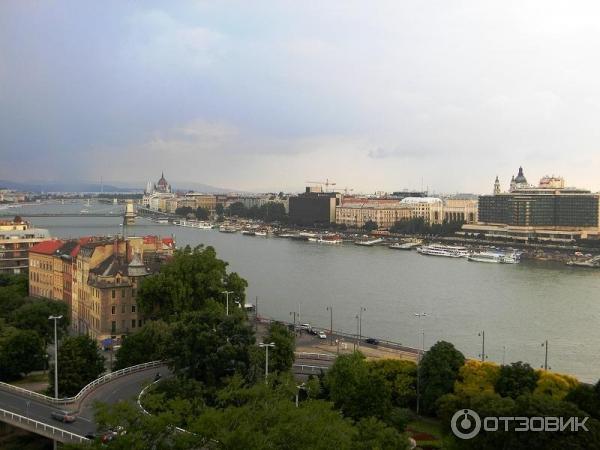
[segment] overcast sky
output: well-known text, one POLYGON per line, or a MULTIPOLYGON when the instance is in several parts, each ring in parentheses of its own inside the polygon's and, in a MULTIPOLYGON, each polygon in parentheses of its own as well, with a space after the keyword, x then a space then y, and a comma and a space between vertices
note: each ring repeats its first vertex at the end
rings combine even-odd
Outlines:
POLYGON ((7 0, 0 1, 0 180, 99 180, 145 184, 146 179, 157 180, 162 170, 171 183, 195 182, 244 190, 301 190, 307 180, 329 179, 358 191, 416 189, 423 185, 442 192, 490 192, 497 174, 505 188, 520 164, 531 183, 549 173, 564 175, 568 184, 600 191, 600 46, 600 3, 568 1, 348 1, 125 1, 47 1, 7 0))

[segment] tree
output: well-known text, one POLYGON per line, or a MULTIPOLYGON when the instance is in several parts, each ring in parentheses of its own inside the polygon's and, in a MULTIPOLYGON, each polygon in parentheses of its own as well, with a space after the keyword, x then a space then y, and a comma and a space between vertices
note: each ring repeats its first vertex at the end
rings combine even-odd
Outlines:
POLYGON ((0 380, 7 381, 15 380, 28 373, 34 370, 42 367, 45 353, 43 341, 35 331, 29 330, 20 330, 13 327, 3 327, 0 322, 0 380))
POLYGON ((378 228, 378 224, 375 221, 369 220, 364 223, 363 228, 366 232, 370 232, 375 230, 378 228))
POLYGON ((202 381, 210 386, 215 386, 220 384, 224 378, 239 373, 245 376, 250 370, 250 354, 249 347, 254 344, 254 336, 252 328, 246 323, 243 315, 234 310, 233 314, 226 316, 217 304, 212 303, 197 311, 183 313, 179 321, 173 323, 171 337, 167 346, 166 358, 170 367, 176 374, 202 381))
POLYGON ((186 312, 199 310, 210 301, 216 301, 224 306, 226 299, 223 291, 234 291, 229 295, 230 307, 234 306, 232 301, 237 300, 243 305, 245 298, 245 289, 248 283, 235 272, 227 273, 227 263, 217 258, 214 248, 200 245, 192 249, 188 246, 181 250, 176 251, 171 261, 162 266, 158 274, 148 276, 142 281, 138 294, 137 301, 141 311, 146 315, 155 319, 159 318, 168 321, 175 320, 186 312))
POLYGON ((215 209, 215 211, 218 216, 223 216, 224 214, 224 207, 222 203, 217 203, 215 209))
POLYGON ((176 208, 175 213, 177 215, 187 217, 188 215, 192 215, 194 212, 193 208, 189 207, 190 206, 186 206, 184 207, 180 207, 176 208))
POLYGON ((246 217, 247 215, 248 210, 245 205, 241 202, 236 202, 231 204, 228 208, 228 216, 246 217))
POLYGON ((393 359, 382 359, 369 362, 369 367, 372 373, 377 373, 381 374, 390 388, 392 404, 397 407, 407 407, 412 405, 416 397, 416 375, 417 371, 415 362, 393 359))
MULTIPOLYGON (((86 335, 74 337, 67 337, 59 344, 58 355, 58 380, 59 396, 74 396, 86 385, 100 376, 104 371, 104 359, 99 351, 96 341, 86 335)), ((54 393, 54 367, 52 367, 49 374, 49 379, 50 383, 49 392, 54 393)))
POLYGON ((168 324, 160 320, 149 322, 136 332, 128 335, 124 339, 121 346, 116 353, 116 360, 115 369, 120 369, 151 361, 164 359, 166 356, 166 347, 170 339, 171 331, 168 324))
POLYGON ((0 274, 0 318, 8 319, 12 313, 26 302, 25 298, 28 293, 28 280, 26 276, 22 275, 15 276, 17 275, 0 274))
POLYGON ((453 391, 454 384, 457 378, 459 370, 465 361, 464 355, 460 352, 450 343, 443 341, 439 341, 426 352, 421 361, 421 396, 424 413, 433 414, 436 408, 436 401, 442 396, 453 391))
POLYGON ((210 214, 209 210, 205 208, 202 207, 198 207, 196 210, 195 214, 197 219, 202 220, 206 220, 209 218, 210 214))
POLYGON ((277 372, 284 372, 290 370, 294 361, 295 337, 286 326, 278 322, 272 322, 269 327, 269 330, 266 342, 275 344, 275 347, 270 349, 269 354, 269 366, 272 371, 277 372))
POLYGON ((524 394, 532 393, 536 387, 539 375, 529 364, 520 361, 511 364, 501 366, 500 373, 495 388, 497 393, 504 397, 516 398, 524 394))
POLYGON ((57 332, 59 339, 67 332, 70 321, 70 313, 67 304, 62 302, 48 299, 32 299, 31 301, 22 305, 14 311, 11 317, 11 324, 20 329, 34 330, 41 337, 45 345, 54 340, 54 322, 47 318, 52 315, 61 315, 64 317, 57 322, 57 332))
POLYGON ((366 417, 384 418, 391 409, 391 390, 381 372, 372 372, 367 364, 363 355, 359 351, 351 354, 339 356, 333 365, 327 372, 324 378, 325 389, 337 408, 341 409, 345 416, 356 420, 366 417))
POLYGON ((457 395, 468 398, 479 395, 483 393, 495 393, 495 385, 499 377, 500 369, 498 365, 488 362, 483 362, 475 360, 469 360, 460 368, 457 380, 454 387, 454 391, 457 395))
POLYGON ((542 395, 549 396, 558 400, 564 399, 570 391, 577 387, 579 383, 575 378, 567 375, 548 371, 539 371, 538 373, 539 377, 537 381, 537 384, 533 392, 536 395, 542 395))
POLYGON ((582 410, 588 413, 593 417, 600 420, 600 380, 594 387, 583 384, 579 384, 567 394, 564 400, 572 403, 582 410))
POLYGON ((358 435, 352 448, 358 450, 384 449, 395 450, 409 449, 409 444, 406 435, 399 432, 394 428, 387 425, 383 422, 375 418, 371 417, 359 421, 357 425, 358 435))

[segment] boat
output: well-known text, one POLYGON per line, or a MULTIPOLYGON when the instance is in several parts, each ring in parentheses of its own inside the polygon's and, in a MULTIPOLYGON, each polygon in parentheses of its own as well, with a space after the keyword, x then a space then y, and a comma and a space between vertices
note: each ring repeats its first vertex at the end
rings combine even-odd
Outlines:
POLYGON ((258 230, 254 232, 255 236, 267 236, 267 231, 265 230, 258 230))
POLYGON ((318 243, 323 244, 334 245, 343 243, 342 237, 336 234, 332 234, 334 235, 324 235, 320 237, 317 241, 318 243))
POLYGON ((243 235, 250 236, 254 236, 257 234, 254 231, 250 230, 242 230, 241 233, 243 235))
POLYGON ((491 263, 513 264, 520 263, 519 258, 517 253, 507 253, 495 251, 482 251, 476 252, 470 254, 467 258, 469 261, 491 263))
POLYGON ((159 218, 161 219, 156 219, 156 223, 163 224, 168 224, 169 222, 169 220, 164 218, 159 218))
POLYGON ((384 239, 382 238, 377 238, 375 239, 358 240, 354 242, 355 245, 366 246, 373 246, 384 241, 384 239))
POLYGON ((236 228, 229 226, 220 226, 219 228, 219 232, 226 233, 236 233, 238 230, 236 228))
POLYGON ((449 257, 456 258, 467 257, 469 256, 469 252, 467 248, 462 246, 454 246, 439 244, 429 244, 417 248, 417 252, 424 255, 437 256, 449 257))
POLYGON ((419 242, 405 242, 403 243, 395 243, 390 245, 389 247, 390 249, 405 250, 412 250, 412 249, 417 247, 423 243, 419 242))
POLYGON ((573 259, 566 262, 566 265, 578 267, 595 268, 600 268, 600 255, 590 258, 591 259, 581 260, 573 259))

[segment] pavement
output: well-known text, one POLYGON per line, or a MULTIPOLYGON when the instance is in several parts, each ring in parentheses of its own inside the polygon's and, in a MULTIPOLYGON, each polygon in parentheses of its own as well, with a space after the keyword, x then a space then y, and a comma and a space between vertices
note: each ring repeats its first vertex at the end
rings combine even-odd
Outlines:
POLYGON ((136 400, 139 393, 145 385, 153 381, 157 371, 164 377, 169 377, 170 373, 166 367, 155 368, 129 374, 112 380, 90 392, 81 402, 76 421, 69 424, 60 422, 51 418, 51 412, 61 410, 61 408, 49 405, 31 398, 23 397, 16 392, 0 390, 0 408, 25 416, 63 430, 83 436, 88 433, 97 431, 97 426, 94 420, 93 402, 97 400, 107 403, 112 404, 122 400, 136 400))

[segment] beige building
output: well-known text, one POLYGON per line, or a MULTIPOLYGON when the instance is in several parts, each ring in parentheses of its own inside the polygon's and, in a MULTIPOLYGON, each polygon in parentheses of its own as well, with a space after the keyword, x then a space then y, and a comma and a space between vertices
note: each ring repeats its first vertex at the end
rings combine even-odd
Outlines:
POLYGON ((28 260, 30 248, 40 242, 50 240, 49 230, 36 228, 32 227, 30 223, 17 216, 12 220, 0 220, 0 273, 9 273, 14 274, 27 273, 29 265, 28 260))
POLYGON ((394 204, 384 203, 379 203, 375 201, 364 203, 355 203, 343 204, 335 208, 336 214, 336 223, 345 225, 350 228, 362 228, 369 220, 377 223, 378 227, 382 229, 388 228, 392 226, 397 222, 411 217, 411 209, 401 206, 399 202, 395 200, 394 204))
POLYGON ((454 222, 461 221, 468 224, 476 223, 478 219, 478 199, 445 199, 443 210, 444 220, 447 222, 454 222))

